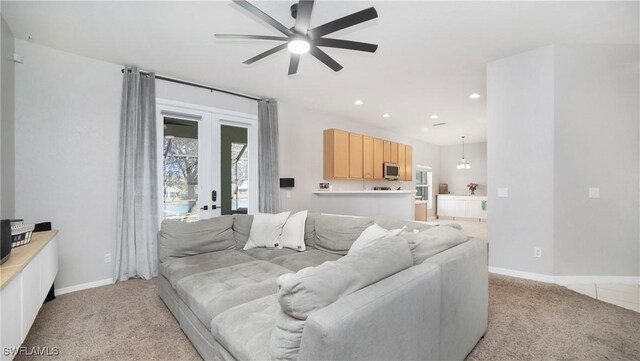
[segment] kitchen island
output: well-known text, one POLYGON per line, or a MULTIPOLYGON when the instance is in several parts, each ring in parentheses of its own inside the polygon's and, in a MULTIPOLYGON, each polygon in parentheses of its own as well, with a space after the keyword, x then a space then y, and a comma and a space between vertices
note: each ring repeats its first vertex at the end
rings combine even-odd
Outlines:
POLYGON ((413 220, 415 208, 415 190, 382 190, 378 191, 370 190, 340 190, 338 191, 317 191, 313 192, 314 196, 311 204, 310 211, 315 212, 361 216, 386 216, 392 218, 403 220, 413 220))

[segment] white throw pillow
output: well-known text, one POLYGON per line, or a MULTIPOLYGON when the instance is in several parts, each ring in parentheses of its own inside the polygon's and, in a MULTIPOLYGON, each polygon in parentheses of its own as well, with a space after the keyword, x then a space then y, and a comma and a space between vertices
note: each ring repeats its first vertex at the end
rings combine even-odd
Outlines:
POLYGON ((280 239, 279 246, 281 248, 285 247, 299 251, 305 251, 306 248, 304 240, 306 219, 308 211, 304 210, 296 213, 290 216, 289 217, 284 225, 280 239))
POLYGON ((350 254, 357 251, 367 247, 373 244, 378 240, 390 236, 394 236, 399 235, 405 232, 406 226, 400 229, 387 230, 374 223, 374 224, 366 228, 354 242, 348 252, 350 254))
POLYGON ((243 249, 246 250, 259 247, 274 248, 279 246, 279 242, 283 227, 289 216, 290 212, 284 212, 277 214, 266 214, 260 213, 254 215, 248 240, 243 249))

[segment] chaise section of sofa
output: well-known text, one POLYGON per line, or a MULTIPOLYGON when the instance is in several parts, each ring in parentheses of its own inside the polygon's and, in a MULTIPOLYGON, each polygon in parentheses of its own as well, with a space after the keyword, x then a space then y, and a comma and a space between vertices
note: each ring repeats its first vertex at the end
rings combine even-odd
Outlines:
MULTIPOLYGON (((223 216, 214 221, 198 223, 192 228, 190 224, 164 224, 159 236, 160 261, 159 294, 201 356, 206 360, 323 359, 461 359, 465 357, 486 330, 488 301, 487 254, 487 241, 465 239, 438 241, 421 250, 423 258, 416 264, 415 256, 410 267, 342 295, 330 303, 310 313, 301 327, 298 322, 298 353, 277 357, 273 350, 291 341, 272 337, 284 309, 278 301, 278 278, 288 279, 297 272, 310 272, 309 267, 321 269, 351 256, 343 256, 363 230, 374 223, 419 232, 432 227, 421 222, 406 222, 389 219, 309 214, 305 229, 306 251, 259 248, 242 250, 251 229, 252 215, 223 216)), ((434 232, 442 237, 448 232, 434 232)))

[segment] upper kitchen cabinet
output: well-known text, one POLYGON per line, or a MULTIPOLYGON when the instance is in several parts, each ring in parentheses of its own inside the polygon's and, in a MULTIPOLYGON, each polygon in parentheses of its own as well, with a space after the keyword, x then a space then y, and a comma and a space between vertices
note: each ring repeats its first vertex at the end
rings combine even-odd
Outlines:
POLYGON ((349 133, 349 178, 359 179, 363 179, 363 136, 358 134, 349 133))
POLYGON ((348 179, 350 171, 349 164, 349 152, 350 144, 349 133, 345 131, 334 129, 328 129, 324 131, 324 140, 323 144, 324 148, 324 179, 348 179))

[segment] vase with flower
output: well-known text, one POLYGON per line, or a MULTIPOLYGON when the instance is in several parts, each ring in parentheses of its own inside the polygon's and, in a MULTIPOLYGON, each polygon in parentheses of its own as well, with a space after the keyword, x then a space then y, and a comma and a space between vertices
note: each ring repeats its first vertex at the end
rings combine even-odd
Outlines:
POLYGON ((470 182, 467 186, 467 188, 471 191, 471 195, 474 195, 475 193, 476 188, 477 190, 478 185, 477 183, 470 182))

